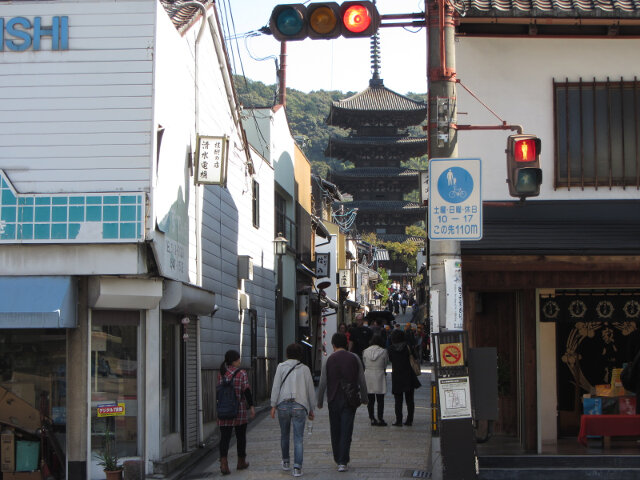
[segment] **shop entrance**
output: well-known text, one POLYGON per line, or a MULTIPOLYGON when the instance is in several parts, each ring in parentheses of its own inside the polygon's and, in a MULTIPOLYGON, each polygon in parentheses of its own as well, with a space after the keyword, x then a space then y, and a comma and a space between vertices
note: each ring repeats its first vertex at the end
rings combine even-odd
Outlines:
POLYGON ((139 335, 140 311, 93 310, 91 314, 91 349, 90 353, 91 377, 90 387, 91 395, 90 421, 91 429, 91 479, 105 478, 101 468, 97 464, 97 457, 109 447, 122 459, 140 456, 141 450, 139 431, 143 431, 139 414, 139 379, 141 352, 139 335))

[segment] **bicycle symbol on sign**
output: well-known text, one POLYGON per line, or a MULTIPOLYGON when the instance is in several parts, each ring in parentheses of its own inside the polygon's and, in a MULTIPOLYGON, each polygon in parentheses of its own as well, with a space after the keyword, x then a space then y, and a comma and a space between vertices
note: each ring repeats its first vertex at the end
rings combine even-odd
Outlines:
POLYGON ((466 191, 462 190, 462 188, 461 187, 453 186, 448 195, 450 199, 451 198, 462 198, 466 197, 466 191))

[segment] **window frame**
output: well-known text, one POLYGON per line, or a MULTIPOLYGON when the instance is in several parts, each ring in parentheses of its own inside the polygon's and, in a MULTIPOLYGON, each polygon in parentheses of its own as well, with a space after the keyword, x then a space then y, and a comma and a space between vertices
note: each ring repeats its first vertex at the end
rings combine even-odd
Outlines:
POLYGON ((596 190, 600 187, 635 187, 640 190, 640 82, 636 77, 633 81, 615 80, 598 81, 594 78, 589 81, 580 80, 575 82, 553 80, 554 162, 554 190, 591 187, 596 190))

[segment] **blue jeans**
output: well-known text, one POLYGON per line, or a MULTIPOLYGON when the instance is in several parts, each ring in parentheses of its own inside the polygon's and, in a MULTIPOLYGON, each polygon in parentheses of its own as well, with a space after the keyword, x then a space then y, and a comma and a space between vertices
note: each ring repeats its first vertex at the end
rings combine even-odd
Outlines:
POLYGON ((330 426, 331 441, 334 460, 338 465, 347 465, 350 460, 350 449, 354 424, 356 409, 348 406, 344 397, 338 394, 335 399, 328 403, 330 426))
POLYGON ((305 422, 307 415, 306 409, 302 405, 292 401, 284 401, 277 406, 278 417, 281 433, 281 441, 282 459, 289 462, 289 444, 291 424, 293 423, 294 451, 294 467, 302 468, 303 458, 303 442, 305 422))

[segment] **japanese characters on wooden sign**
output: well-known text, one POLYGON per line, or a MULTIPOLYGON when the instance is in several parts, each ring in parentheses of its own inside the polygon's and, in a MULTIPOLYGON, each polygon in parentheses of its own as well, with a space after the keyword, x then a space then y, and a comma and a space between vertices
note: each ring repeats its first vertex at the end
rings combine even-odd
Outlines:
POLYGON ((328 277, 330 273, 330 253, 316 253, 316 277, 319 278, 328 277))
POLYGON ((352 279, 351 270, 349 269, 340 269, 339 272, 339 287, 342 288, 351 288, 352 286, 352 279))
POLYGON ((228 150, 228 138, 224 136, 198 136, 196 171, 196 183, 201 184, 205 184, 226 185, 226 177, 228 150))

